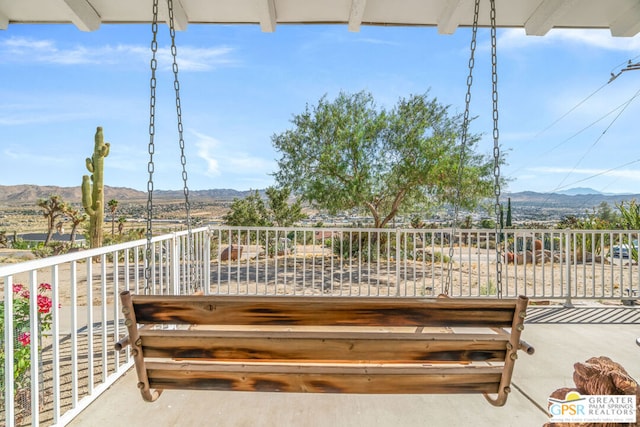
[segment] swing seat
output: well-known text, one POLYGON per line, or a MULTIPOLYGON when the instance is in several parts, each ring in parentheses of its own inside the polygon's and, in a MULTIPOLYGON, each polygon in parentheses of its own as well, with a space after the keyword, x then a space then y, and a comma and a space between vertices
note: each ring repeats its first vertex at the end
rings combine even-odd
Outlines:
POLYGON ((533 355, 533 347, 520 340, 528 298, 486 300, 453 298, 422 299, 415 298, 306 297, 284 296, 160 296, 134 295, 126 291, 121 293, 122 309, 129 334, 116 344, 118 351, 129 345, 135 361, 139 388, 145 401, 153 402, 164 389, 288 392, 393 394, 439 394, 482 393, 492 405, 501 406, 506 402, 518 349, 533 355))

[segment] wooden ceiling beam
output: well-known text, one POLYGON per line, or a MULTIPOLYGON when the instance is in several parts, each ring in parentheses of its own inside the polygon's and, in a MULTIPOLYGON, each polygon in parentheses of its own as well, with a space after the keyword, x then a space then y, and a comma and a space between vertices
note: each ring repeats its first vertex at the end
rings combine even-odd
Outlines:
POLYGON ((8 27, 9 23, 9 19, 0 9, 0 30, 6 30, 8 27))
POLYGON ((64 3, 68 8, 71 13, 71 20, 76 27, 82 31, 90 32, 99 29, 101 23, 101 19, 97 12, 87 0, 64 0, 64 3))
POLYGON ((276 28, 277 22, 276 9, 274 0, 256 0, 257 2, 259 14, 260 26, 262 32, 274 32, 276 28))
POLYGON ((527 35, 542 36, 552 29, 558 20, 558 19, 562 17, 576 4, 576 0, 543 0, 525 23, 525 31, 527 35))
MULTIPOLYGON (((185 10, 180 0, 173 0, 172 4, 173 8, 174 25, 174 29, 178 31, 184 31, 187 29, 189 21, 185 10)), ((168 6, 168 0, 166 0, 162 3, 160 3, 159 11, 158 12, 160 21, 165 21, 167 25, 169 25, 168 6)))
POLYGON ((348 27, 348 31, 353 32, 359 32, 363 18, 366 5, 366 0, 352 0, 351 3, 349 18, 348 27))
POLYGON ((458 27, 458 15, 463 8, 463 6, 473 7, 470 1, 460 0, 451 0, 447 1, 443 10, 439 17, 437 26, 439 34, 453 34, 458 27))
POLYGON ((637 3, 622 14, 612 23, 610 27, 612 35, 618 37, 632 37, 640 32, 640 3, 637 3))

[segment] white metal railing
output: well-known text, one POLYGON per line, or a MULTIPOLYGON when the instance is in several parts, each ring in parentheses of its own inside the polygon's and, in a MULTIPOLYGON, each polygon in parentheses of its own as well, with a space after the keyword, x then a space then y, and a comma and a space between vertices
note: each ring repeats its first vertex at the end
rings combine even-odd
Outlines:
MULTIPOLYGON (((452 229, 285 228, 216 227, 211 229, 212 248, 211 279, 207 292, 219 294, 382 296, 436 296, 444 291, 445 277, 451 273, 450 295, 468 297, 496 296, 497 292, 497 267, 496 232, 488 229, 459 229, 452 238, 452 229), (449 274, 449 245, 453 245, 453 260, 449 274)), ((570 303, 571 299, 635 299, 640 289, 637 249, 638 231, 580 230, 510 230, 503 230, 501 255, 502 275, 502 296, 526 295, 535 298, 563 299, 570 303)))
POLYGON ((175 294, 189 292, 196 287, 202 287, 201 283, 208 274, 208 228, 199 228, 191 233, 181 232, 153 238, 148 270, 145 265, 146 240, 142 240, 16 264, 0 266, 0 285, 2 289, 3 329, 1 335, 3 393, 0 402, 0 425, 65 425, 104 391, 132 365, 132 360, 127 353, 116 352, 113 347, 125 329, 120 321, 119 292, 128 288, 139 293, 175 294), (145 287, 145 271, 149 272, 149 285, 145 287))
MULTIPOLYGON (((495 230, 457 230, 454 236, 450 229, 285 228, 213 227, 155 237, 150 248, 151 258, 145 263, 146 241, 142 240, 17 264, 0 266, 4 331, 0 336, 2 355, 14 355, 27 348, 28 355, 4 358, 3 372, 17 372, 21 375, 4 375, 4 394, 0 400, 0 420, 6 425, 65 425, 129 368, 132 362, 128 354, 113 351, 113 344, 125 333, 120 318, 118 292, 128 289, 136 293, 181 294, 200 290, 208 294, 265 295, 371 296, 390 297, 435 296, 443 292, 446 277, 451 272, 449 295, 465 297, 495 297, 498 290, 496 236, 495 230), (46 301, 37 299, 38 291, 52 301, 48 311, 46 301), (19 313, 27 312, 26 322, 20 320, 19 313), (25 332, 29 333, 30 343, 25 347, 25 332), (42 330, 50 322, 51 330, 42 330)), ((570 303, 574 299, 610 299, 631 301, 640 297, 637 241, 640 231, 504 230, 502 238, 502 295, 507 298, 521 294, 534 298, 555 299, 570 303)))

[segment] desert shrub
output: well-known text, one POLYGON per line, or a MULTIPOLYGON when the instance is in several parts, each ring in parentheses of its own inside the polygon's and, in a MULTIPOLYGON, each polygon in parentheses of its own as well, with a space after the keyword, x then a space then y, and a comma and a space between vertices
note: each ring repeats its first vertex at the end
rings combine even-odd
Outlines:
POLYGON ((44 258, 64 254, 68 252, 71 247, 70 242, 65 242, 53 241, 46 245, 42 243, 37 244, 36 246, 31 248, 33 254, 38 258, 44 258))
POLYGON ((447 263, 449 260, 449 256, 441 252, 436 252, 420 251, 416 253, 415 260, 418 261, 423 261, 433 263, 447 263))
POLYGON ((328 240, 334 254, 343 259, 357 258, 366 261, 374 261, 388 253, 387 248, 387 236, 383 234, 353 232, 351 233, 345 233, 328 240))
POLYGON ((19 238, 12 242, 12 248, 14 249, 21 250, 25 250, 32 249, 33 245, 29 242, 19 238))

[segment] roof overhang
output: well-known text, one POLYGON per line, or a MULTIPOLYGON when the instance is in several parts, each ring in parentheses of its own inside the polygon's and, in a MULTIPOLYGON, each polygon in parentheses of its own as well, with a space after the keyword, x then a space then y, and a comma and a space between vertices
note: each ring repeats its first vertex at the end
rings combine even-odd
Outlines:
MULTIPOLYGON (((259 24, 263 32, 273 32, 279 24, 345 24, 350 31, 359 31, 362 25, 405 26, 436 26, 441 34, 453 34, 459 26, 471 26, 473 20, 474 0, 173 0, 175 28, 184 31, 189 24, 259 24)), ((631 37, 640 32, 640 0, 495 0, 497 27, 524 28, 528 35, 544 35, 553 28, 579 28, 610 29, 612 36, 631 37)), ((94 31, 104 24, 150 23, 153 0, 0 0, 0 29, 7 29, 11 24, 26 23, 44 24, 49 23, 72 24, 82 31, 94 31)), ((489 2, 485 0, 481 2, 479 26, 489 26, 489 2)), ((167 0, 161 0, 160 15, 163 21, 167 20, 167 0)))

